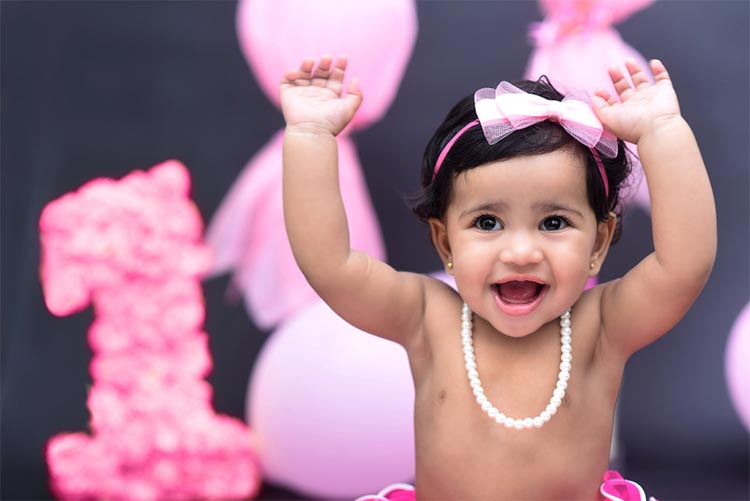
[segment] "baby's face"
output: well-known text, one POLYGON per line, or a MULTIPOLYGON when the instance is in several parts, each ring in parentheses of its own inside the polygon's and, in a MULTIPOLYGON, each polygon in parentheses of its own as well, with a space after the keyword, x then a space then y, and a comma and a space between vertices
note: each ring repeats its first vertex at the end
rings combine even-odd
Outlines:
POLYGON ((432 227, 439 249, 444 241, 443 256, 452 263, 457 286, 463 298, 473 311, 506 335, 520 337, 534 332, 546 323, 559 316, 579 299, 589 277, 598 271, 602 240, 607 247, 609 234, 606 223, 598 223, 588 201, 583 160, 566 150, 558 150, 547 154, 517 157, 476 167, 458 175, 454 182, 453 199, 448 208, 443 222, 433 222, 432 227))

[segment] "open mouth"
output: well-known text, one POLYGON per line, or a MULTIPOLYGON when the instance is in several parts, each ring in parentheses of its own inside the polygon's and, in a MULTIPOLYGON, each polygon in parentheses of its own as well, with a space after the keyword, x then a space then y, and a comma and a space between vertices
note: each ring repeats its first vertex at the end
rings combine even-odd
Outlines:
POLYGON ((496 304, 505 314, 515 315, 522 315, 527 314, 536 309, 542 298, 548 289, 546 284, 533 281, 523 280, 512 280, 492 285, 496 304))

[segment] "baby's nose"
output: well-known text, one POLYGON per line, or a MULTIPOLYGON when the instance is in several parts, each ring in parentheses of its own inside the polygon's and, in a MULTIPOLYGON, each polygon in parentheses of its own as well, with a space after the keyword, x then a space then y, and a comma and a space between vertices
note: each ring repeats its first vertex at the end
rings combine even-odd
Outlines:
POLYGON ((524 265, 533 264, 537 264, 541 262, 543 258, 543 254, 535 239, 532 236, 525 233, 518 233, 507 239, 500 251, 500 261, 506 264, 524 265))

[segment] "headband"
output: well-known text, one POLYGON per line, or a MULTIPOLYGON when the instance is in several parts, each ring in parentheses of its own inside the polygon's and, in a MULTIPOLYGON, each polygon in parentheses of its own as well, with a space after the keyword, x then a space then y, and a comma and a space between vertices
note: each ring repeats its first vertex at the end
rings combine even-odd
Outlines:
POLYGON ((480 89, 474 94, 475 108, 478 119, 468 123, 450 140, 440 152, 433 173, 433 181, 445 158, 456 140, 468 130, 477 124, 481 125, 487 142, 491 145, 496 143, 513 132, 546 120, 558 123, 565 131, 579 142, 589 148, 593 155, 603 182, 606 196, 610 195, 606 173, 599 154, 609 158, 617 157, 617 137, 605 129, 592 109, 588 96, 583 93, 571 93, 561 101, 549 100, 537 95, 527 93, 503 80, 496 89, 486 88, 480 89))

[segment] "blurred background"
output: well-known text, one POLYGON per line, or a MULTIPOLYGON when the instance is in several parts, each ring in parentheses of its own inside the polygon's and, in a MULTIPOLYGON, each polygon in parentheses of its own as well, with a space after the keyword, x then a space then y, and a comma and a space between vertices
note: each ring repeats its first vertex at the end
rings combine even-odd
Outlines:
MULTIPOLYGON (((284 125, 281 114, 262 91, 240 49, 235 28, 236 3, 194 0, 127 2, 89 1, 3 1, 0 5, 2 220, 2 261, 0 495, 3 499, 51 499, 44 459, 44 444, 56 433, 85 430, 90 417, 86 405, 91 353, 85 334, 94 317, 91 309, 61 319, 46 310, 39 278, 39 216, 45 204, 95 177, 118 177, 174 157, 187 165, 193 180, 192 196, 207 224, 246 162, 284 125)), ((668 335, 635 355, 627 366, 620 401, 621 468, 659 499, 749 499, 749 436, 731 402, 724 375, 725 349, 732 325, 749 298, 749 87, 750 3, 742 1, 659 1, 617 25, 622 38, 648 58, 662 58, 671 73, 684 114, 697 136, 715 191, 719 221, 719 253, 710 281, 687 316, 668 335)), ((420 1, 416 3, 418 36, 394 102, 381 120, 353 135, 385 243, 389 263, 401 270, 431 272, 441 267, 424 228, 410 214, 403 197, 417 190, 422 151, 429 137, 454 102, 478 88, 522 77, 532 48, 527 35, 528 26, 542 17, 535 1, 420 1)), ((224 275, 205 280, 206 324, 214 366, 208 380, 214 387, 214 410, 244 420, 248 377, 270 330, 257 327, 236 295, 228 294, 229 278, 224 275)), ((619 277, 652 249, 649 213, 636 205, 626 212, 623 239, 610 251, 601 279, 619 277)), ((286 486, 263 485, 259 499, 306 499, 286 486)), ((682 229, 701 239, 701 227, 682 229)))

